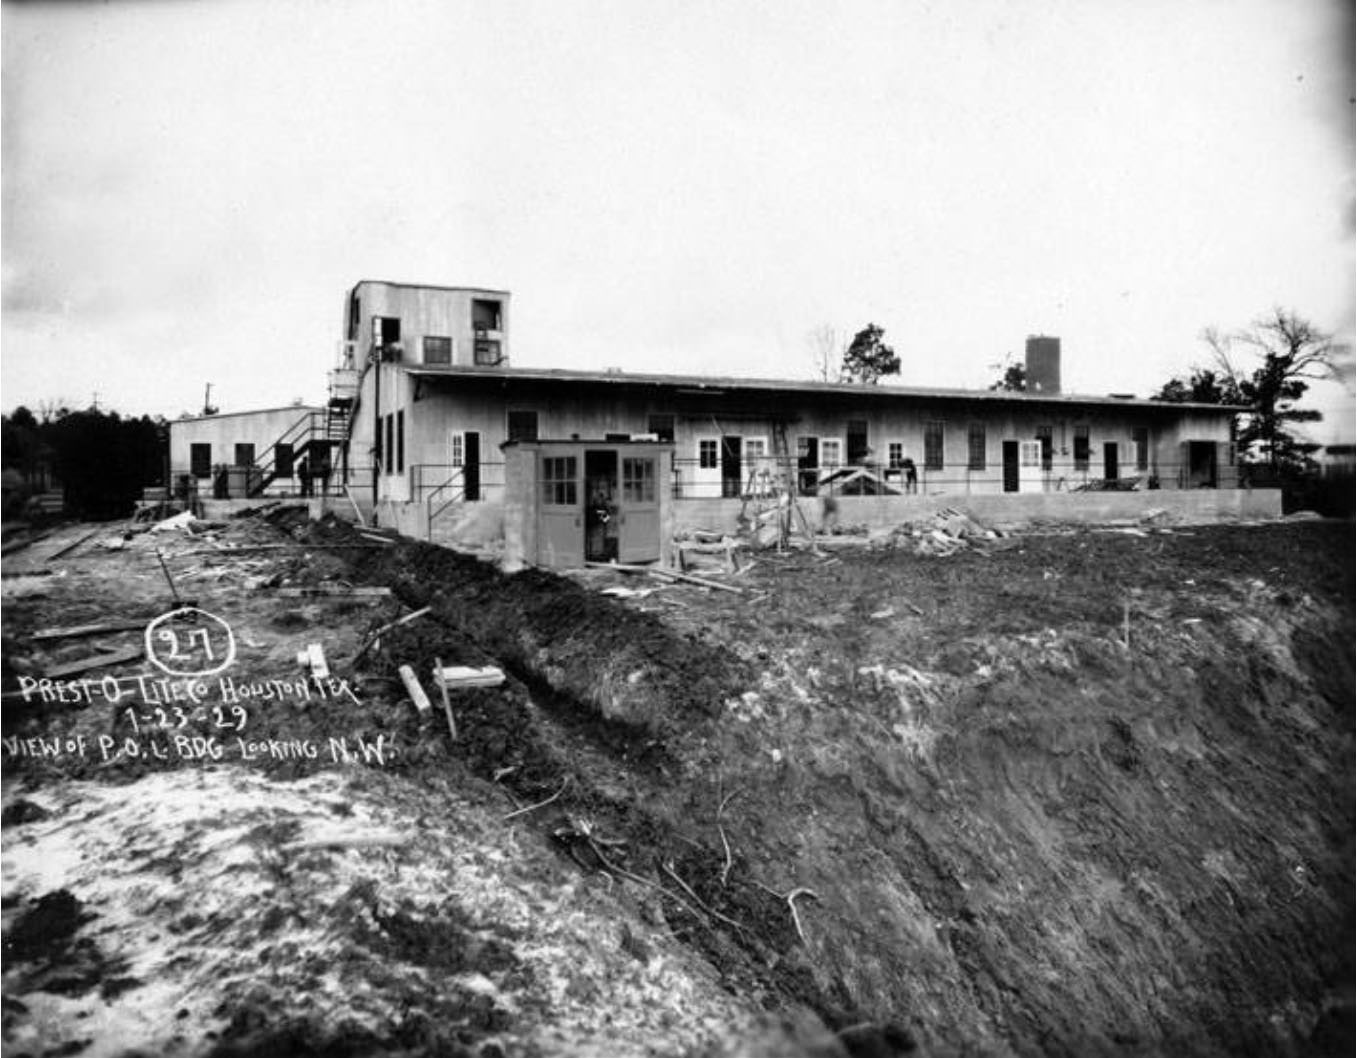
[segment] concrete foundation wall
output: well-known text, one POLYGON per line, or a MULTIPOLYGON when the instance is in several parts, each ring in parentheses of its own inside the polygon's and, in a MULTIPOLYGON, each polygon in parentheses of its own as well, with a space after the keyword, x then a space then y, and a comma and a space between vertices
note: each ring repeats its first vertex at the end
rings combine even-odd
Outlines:
MULTIPOLYGON (((961 511, 987 525, 1014 528, 1044 522, 1095 524, 1142 517, 1149 511, 1163 510, 1173 519, 1190 525, 1242 519, 1279 518, 1282 513, 1280 489, 1235 490, 1200 489, 1111 492, 855 497, 837 498, 839 525, 884 528, 928 517, 945 507, 961 511)), ((682 500, 674 502, 675 530, 704 529, 720 532, 733 532, 743 503, 738 499, 682 500)), ((820 500, 800 499, 800 507, 813 528, 820 528, 823 517, 820 500)))
MULTIPOLYGON (((229 519, 242 511, 255 509, 265 504, 276 502, 265 496, 247 499, 200 499, 201 517, 205 520, 220 521, 229 519)), ((305 506, 311 519, 319 519, 327 513, 333 513, 349 522, 354 520, 353 508, 346 500, 330 498, 313 498, 306 499, 289 498, 282 502, 286 507, 305 506)))

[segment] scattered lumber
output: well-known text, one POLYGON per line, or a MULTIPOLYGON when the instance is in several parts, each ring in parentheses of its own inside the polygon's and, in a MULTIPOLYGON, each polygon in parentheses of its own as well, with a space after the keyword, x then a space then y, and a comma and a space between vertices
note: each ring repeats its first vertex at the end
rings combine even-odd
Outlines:
POLYGON ((390 536, 379 535, 371 532, 360 532, 358 535, 363 538, 387 545, 394 543, 394 537, 390 536))
POLYGON ((72 542, 66 545, 59 550, 47 556, 46 561, 51 562, 68 554, 100 533, 102 529, 96 529, 82 535, 72 542))
POLYGON ((502 670, 493 666, 476 667, 470 666, 455 666, 445 667, 439 662, 434 670, 434 677, 443 688, 466 688, 498 686, 506 680, 502 670))
POLYGON ((176 557, 199 555, 207 555, 220 556, 243 552, 283 550, 304 550, 308 551, 352 549, 376 549, 382 546, 371 542, 361 543, 327 544, 316 544, 296 541, 287 543, 252 544, 190 550, 176 553, 176 557))
POLYGON ((26 548, 52 535, 57 530, 50 530, 30 536, 26 536, 22 539, 8 543, 0 547, 0 555, 6 555, 26 548))
POLYGON ((56 571, 45 569, 40 570, 24 571, 4 571, 0 576, 6 579, 29 577, 39 577, 55 575, 56 571))
POLYGON ((451 741, 455 744, 457 740, 456 724, 451 708, 447 681, 445 677, 445 669, 440 658, 435 657, 435 677, 439 687, 450 734, 451 741))
POLYGON ((869 538, 862 536, 837 535, 839 536, 821 536, 816 538, 816 544, 820 547, 828 550, 849 549, 857 547, 868 547, 870 543, 869 538))
POLYGON ((703 578, 661 567, 590 561, 585 562, 586 567, 606 568, 626 572, 643 573, 664 579, 684 582, 737 594, 743 594, 744 590, 738 586, 724 584, 703 578))
POLYGON ((95 669, 110 667, 145 658, 145 650, 144 646, 104 653, 62 665, 47 671, 47 678, 60 679, 95 669))
POLYGON ((411 666, 407 664, 399 667, 398 672, 409 696, 419 713, 424 714, 430 712, 432 707, 427 695, 420 684, 411 666))
POLYGON ((380 640, 381 636, 397 627, 401 626, 429 613, 432 607, 426 606, 387 624, 381 627, 371 634, 355 655, 354 659, 355 663, 359 659, 380 640))
POLYGON ((367 527, 361 508, 354 497, 349 486, 345 485, 343 489, 344 494, 352 506, 359 526, 363 528, 367 527))
POLYGON ((30 638, 34 641, 40 641, 67 638, 76 638, 99 634, 141 630, 151 618, 136 621, 133 620, 43 629, 34 632, 30 638))

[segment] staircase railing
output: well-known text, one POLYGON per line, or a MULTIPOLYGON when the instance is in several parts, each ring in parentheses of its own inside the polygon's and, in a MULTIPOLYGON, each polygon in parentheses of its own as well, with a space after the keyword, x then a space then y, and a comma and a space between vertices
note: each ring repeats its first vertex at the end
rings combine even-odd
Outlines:
POLYGON ((317 436, 326 437, 325 413, 314 411, 307 411, 295 422, 252 463, 249 475, 248 496, 259 496, 278 476, 277 454, 280 445, 291 445, 293 461, 308 454, 317 436))
POLYGON ((449 478, 433 489, 426 500, 426 509, 427 515, 426 526, 428 538, 432 539, 434 522, 440 514, 459 499, 459 487, 463 483, 464 467, 457 467, 449 478), (445 499, 440 499, 444 494, 451 492, 445 499))

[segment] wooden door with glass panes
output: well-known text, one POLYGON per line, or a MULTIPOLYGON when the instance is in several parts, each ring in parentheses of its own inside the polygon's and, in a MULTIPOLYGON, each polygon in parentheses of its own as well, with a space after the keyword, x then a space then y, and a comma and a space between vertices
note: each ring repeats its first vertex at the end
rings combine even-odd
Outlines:
POLYGON ((658 467, 658 456, 651 454, 641 455, 624 455, 622 459, 622 485, 619 505, 619 560, 625 563, 654 561, 660 558, 660 517, 658 467))

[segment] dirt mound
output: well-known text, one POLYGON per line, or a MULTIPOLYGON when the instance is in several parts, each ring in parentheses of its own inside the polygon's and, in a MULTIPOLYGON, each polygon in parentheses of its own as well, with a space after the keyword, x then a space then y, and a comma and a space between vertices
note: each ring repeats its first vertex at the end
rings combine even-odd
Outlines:
MULTIPOLYGON (((250 735, 262 739, 388 738, 399 750, 377 771, 293 759, 239 763, 17 760, 37 812, 9 800, 18 839, 77 852, 67 891, 100 916, 98 942, 120 957, 131 925, 111 921, 121 877, 173 887, 144 891, 191 980, 217 982, 212 1010, 192 1009, 219 1053, 453 1052, 523 1043, 551 1054, 602 1033, 617 1054, 705 1046, 704 1054, 1175 1055, 1338 1053, 1351 1036, 1353 960, 1353 529, 1329 523, 1019 537, 941 557, 855 547, 827 556, 764 553, 741 573, 742 596, 674 585, 624 603, 541 571, 507 576, 468 556, 408 542, 355 547, 352 529, 283 514, 288 557, 258 574, 392 587, 395 599, 373 606, 240 600, 256 619, 243 665, 293 664, 296 639, 324 641, 336 671, 362 694, 252 710, 250 735), (427 673, 434 661, 505 668, 504 685, 454 694, 455 743, 427 673), (333 827, 360 837, 379 822, 399 843, 345 851, 315 842, 333 827), (435 710, 418 716, 395 674, 406 663, 425 679, 435 710), (429 614, 389 632, 355 665, 359 643, 400 613, 428 605, 429 614), (251 952, 225 977, 212 952, 251 952), (94 782, 58 797, 73 769, 94 782), (181 891, 209 894, 208 906, 187 910, 181 891), (684 973, 660 973, 682 951, 684 973), (690 994, 692 1016, 671 1013, 690 994)), ((124 733, 118 710, 54 708, 5 722, 29 735, 124 733)))
MULTIPOLYGON (((725 698, 744 689, 750 671, 732 655, 715 644, 677 633, 651 615, 631 610, 565 579, 534 568, 507 576, 482 561, 432 545, 410 542, 395 547, 354 552, 350 557, 353 578, 363 584, 387 584, 411 607, 431 606, 438 622, 457 630, 482 653, 495 658, 525 682, 587 704, 600 718, 631 726, 656 738, 684 732, 694 720, 718 716, 725 698)), ((313 539, 332 542, 349 538, 350 530, 340 522, 317 523, 313 539)))

